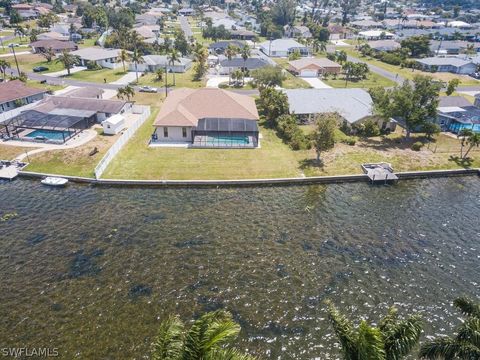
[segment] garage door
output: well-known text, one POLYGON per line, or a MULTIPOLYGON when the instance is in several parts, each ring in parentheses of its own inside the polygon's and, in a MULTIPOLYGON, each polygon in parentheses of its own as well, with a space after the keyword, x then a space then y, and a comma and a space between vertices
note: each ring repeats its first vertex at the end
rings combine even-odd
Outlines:
POLYGON ((317 77, 317 71, 315 70, 302 70, 301 72, 301 76, 304 77, 317 77))

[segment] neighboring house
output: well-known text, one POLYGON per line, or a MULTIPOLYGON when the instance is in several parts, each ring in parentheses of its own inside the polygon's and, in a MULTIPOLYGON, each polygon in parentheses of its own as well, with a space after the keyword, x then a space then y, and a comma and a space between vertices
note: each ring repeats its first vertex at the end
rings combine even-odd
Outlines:
POLYGON ((195 10, 191 8, 183 8, 179 10, 178 9, 178 14, 184 16, 191 16, 195 15, 195 10))
POLYGON ((102 67, 107 68, 114 69, 122 66, 119 56, 121 49, 106 49, 99 47, 88 47, 71 52, 71 54, 80 57, 80 65, 87 66, 89 62, 93 62, 97 64, 102 67))
POLYGON ((299 25, 292 26, 290 25, 285 25, 284 28, 284 34, 286 37, 293 38, 301 37, 302 38, 311 38, 312 36, 311 32, 307 26, 299 25))
POLYGON ((272 57, 288 57, 292 52, 298 51, 301 56, 309 56, 309 51, 307 47, 293 39, 277 39, 270 41, 266 41, 260 44, 260 50, 265 54, 272 57))
POLYGON ((238 29, 234 30, 230 30, 230 34, 232 39, 247 40, 254 41, 257 36, 257 34, 255 32, 243 29, 238 29))
POLYGON ((375 29, 382 28, 384 25, 380 22, 375 21, 371 20, 360 20, 356 21, 350 22, 350 25, 358 29, 375 29))
MULTIPOLYGON (((449 131, 457 134, 464 129, 470 129, 475 132, 480 132, 480 108, 474 106, 463 97, 441 97, 438 108, 438 115, 437 120, 443 131, 449 131)), ((480 102, 478 102, 479 106, 480 102)))
POLYGON ((244 47, 245 43, 241 41, 233 40, 231 41, 221 41, 215 42, 210 44, 208 48, 210 53, 215 54, 223 54, 228 46, 231 45, 236 47, 240 49, 244 47))
POLYGON ((21 20, 37 19, 39 16, 38 12, 34 10, 21 10, 19 11, 18 12, 19 16, 23 19, 21 20))
MULTIPOLYGON (((140 63, 137 65, 138 71, 145 72, 154 72, 159 69, 165 69, 166 66, 168 72, 183 73, 187 71, 192 65, 192 60, 187 58, 181 58, 173 64, 170 63, 167 55, 145 55, 143 57, 144 63, 140 63)), ((130 63, 129 67, 130 71, 135 71, 135 63, 130 63)))
POLYGON ((46 93, 45 89, 40 89, 27 86, 27 85, 19 80, 14 80, 6 82, 0 82, 0 113, 12 110, 23 105, 30 104, 43 99, 46 93))
POLYGON ((394 34, 381 30, 366 30, 368 31, 363 31, 359 32, 359 37, 363 38, 367 40, 379 40, 392 39, 396 36, 394 34))
POLYGON ((372 50, 380 52, 391 52, 401 48, 401 44, 394 40, 375 40, 377 41, 372 41, 368 42, 368 44, 372 50))
POLYGON ((183 143, 191 147, 224 148, 232 147, 237 148, 254 148, 258 146, 258 121, 259 117, 254 99, 251 97, 220 89, 212 88, 191 89, 181 88, 170 92, 154 122, 155 131, 152 135, 152 143, 183 143))
POLYGON ((462 21, 452 21, 447 23, 447 26, 450 27, 462 29, 469 29, 473 28, 473 25, 470 24, 462 21))
POLYGON ((62 96, 67 97, 89 98, 98 99, 102 99, 103 97, 104 90, 100 88, 94 87, 80 87, 67 91, 69 92, 63 93, 62 92, 62 96))
POLYGON ((289 71, 299 76, 304 77, 316 77, 320 76, 324 74, 336 74, 340 73, 341 69, 341 65, 337 63, 326 58, 304 58, 299 60, 289 61, 289 71))
POLYGON ((417 59, 416 61, 424 71, 435 72, 448 72, 458 74, 466 74, 466 75, 475 73, 477 65, 473 63, 470 59, 465 59, 454 57, 429 57, 431 58, 417 59))
POLYGON ((61 41, 52 39, 50 40, 39 40, 31 43, 32 51, 35 53, 41 53, 45 52, 49 49, 52 49, 55 53, 59 53, 65 50, 70 51, 78 50, 78 46, 74 42, 68 41, 61 41))
POLYGON ((469 47, 473 48, 475 52, 480 51, 480 44, 471 42, 455 40, 447 41, 430 41, 430 49, 434 54, 439 55, 457 55, 461 53, 466 51, 469 47))
POLYGON ((222 59, 219 59, 219 66, 218 70, 219 74, 224 75, 229 74, 238 69, 244 71, 250 71, 254 70, 270 65, 268 61, 262 58, 258 57, 250 57, 244 61, 242 57, 238 56, 229 60, 228 58, 222 57, 222 59))
POLYGON ((297 117, 300 122, 310 123, 316 114, 329 113, 338 113, 349 125, 358 124, 368 119, 373 119, 379 123, 379 127, 384 128, 388 128, 393 131, 396 125, 395 121, 385 122, 374 116, 373 105, 373 101, 370 95, 367 91, 358 88, 346 89, 333 89, 299 89, 285 90, 289 104, 289 112, 297 117))
POLYGON ((140 14, 135 17, 135 26, 137 27, 145 25, 156 25, 158 17, 148 14, 140 14))
POLYGON ((160 33, 160 26, 156 25, 144 25, 134 28, 134 32, 135 30, 141 37, 145 39, 158 37, 160 33))
POLYGON ((44 33, 37 35, 37 40, 52 40, 67 41, 69 40, 69 36, 66 36, 61 34, 57 32, 47 32, 45 33, 44 33))

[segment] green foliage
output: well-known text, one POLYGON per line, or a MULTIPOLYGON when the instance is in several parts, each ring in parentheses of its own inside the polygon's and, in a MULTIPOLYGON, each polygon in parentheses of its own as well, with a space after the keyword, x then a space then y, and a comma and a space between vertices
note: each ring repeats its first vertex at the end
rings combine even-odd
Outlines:
POLYGON ((366 137, 372 137, 379 136, 380 134, 380 130, 378 124, 372 119, 368 119, 366 120, 360 124, 355 126, 356 131, 358 135, 366 137))
POLYGON ((356 63, 348 61, 343 64, 342 69, 344 73, 347 80, 353 80, 357 81, 361 79, 366 79, 370 71, 368 65, 364 63, 356 63))
POLYGON ((94 61, 88 61, 86 66, 88 70, 98 70, 102 69, 102 67, 94 61))
POLYGON ((221 25, 217 27, 212 26, 212 24, 207 22, 207 27, 203 29, 202 36, 207 39, 213 39, 211 40, 216 41, 220 39, 230 39, 231 35, 230 31, 227 30, 224 26, 225 25, 221 25))
POLYGON ((260 88, 269 87, 282 86, 283 80, 286 78, 282 72, 281 68, 274 66, 266 66, 255 70, 250 73, 253 79, 253 83, 260 88))
POLYGON ((475 360, 480 359, 480 304, 472 301, 466 298, 459 298, 454 301, 454 305, 467 317, 463 323, 456 329, 454 337, 441 337, 427 342, 421 347, 419 355, 421 359, 432 359, 430 360, 441 359, 447 360, 454 359, 475 360))
POLYGON ((297 60, 301 58, 301 55, 299 51, 297 50, 294 51, 289 54, 288 60, 289 59, 291 61, 297 60))
POLYGON ((216 359, 221 360, 225 359, 236 360, 253 360, 254 358, 235 349, 232 344, 238 337, 240 330, 240 326, 234 322, 231 314, 223 310, 217 310, 217 311, 204 314, 194 322, 190 328, 186 329, 179 317, 171 317, 162 323, 157 337, 154 343, 152 354, 153 360, 195 360, 216 359))
POLYGON ((295 19, 295 14, 296 2, 293 0, 276 0, 271 10, 271 14, 273 23, 279 26, 284 26, 290 24, 292 24, 295 19))
POLYGON ((441 129, 439 125, 433 122, 429 121, 428 121, 423 124, 422 130, 426 135, 428 139, 432 139, 432 136, 437 134, 440 133, 441 129))
POLYGON ((338 311, 330 301, 327 301, 329 320, 340 343, 343 355, 345 360, 400 360, 407 356, 419 341, 422 327, 420 318, 414 315, 402 320, 399 319, 397 309, 393 307, 389 309, 388 314, 382 319, 377 327, 369 325, 366 321, 361 321, 357 327, 338 311))
POLYGON ((323 151, 327 151, 333 148, 335 144, 335 131, 338 126, 339 118, 337 114, 317 114, 315 120, 315 125, 316 127, 314 132, 312 135, 312 145, 316 152, 317 156, 317 162, 320 162, 320 153, 323 151))
POLYGON ((420 151, 424 145, 422 142, 418 141, 414 143, 413 143, 411 147, 412 150, 415 151, 420 151))
POLYGON ((191 49, 189 44, 183 32, 183 31, 178 30, 175 34, 174 49, 181 53, 182 56, 185 56, 190 53, 191 49))
POLYGON ((460 83, 460 80, 456 78, 453 79, 448 82, 448 83, 446 91, 447 96, 449 96, 453 94, 460 83))
POLYGON ((310 148, 310 143, 305 135, 298 125, 296 119, 293 115, 284 114, 277 119, 277 123, 276 127, 279 135, 293 150, 302 150, 310 148))
POLYGON ((287 95, 283 92, 275 89, 271 87, 263 87, 260 91, 260 96, 257 102, 260 114, 264 117, 268 125, 273 128, 276 128, 277 120, 281 115, 288 114, 289 109, 288 104, 288 100, 287 95))
POLYGON ((40 16, 37 21, 37 25, 40 27, 47 28, 51 27, 52 25, 59 21, 59 17, 54 13, 51 12, 40 16))
POLYGON ((347 137, 341 140, 341 142, 348 145, 353 146, 356 144, 357 139, 355 137, 351 136, 347 137))
POLYGON ((410 55, 415 58, 428 56, 430 53, 430 40, 428 36, 413 36, 406 39, 402 40, 401 47, 408 50, 410 55))

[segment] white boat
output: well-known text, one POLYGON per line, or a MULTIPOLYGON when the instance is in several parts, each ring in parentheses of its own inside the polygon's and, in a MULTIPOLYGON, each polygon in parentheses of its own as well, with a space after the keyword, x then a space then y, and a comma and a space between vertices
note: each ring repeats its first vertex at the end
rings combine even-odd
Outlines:
POLYGON ((47 177, 41 181, 42 184, 50 186, 58 186, 56 187, 64 186, 68 183, 68 179, 57 177, 47 177))

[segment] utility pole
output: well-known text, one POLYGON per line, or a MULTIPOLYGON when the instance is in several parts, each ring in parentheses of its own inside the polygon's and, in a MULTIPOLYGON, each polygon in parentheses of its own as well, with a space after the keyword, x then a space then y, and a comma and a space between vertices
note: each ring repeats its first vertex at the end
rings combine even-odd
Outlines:
POLYGON ((16 55, 13 44, 10 44, 9 46, 12 50, 14 57, 15 61, 18 74, 17 74, 19 78, 20 76, 20 71, 17 58, 16 55))
POLYGON ((168 95, 168 76, 167 65, 165 62, 165 97, 169 96, 168 95))

